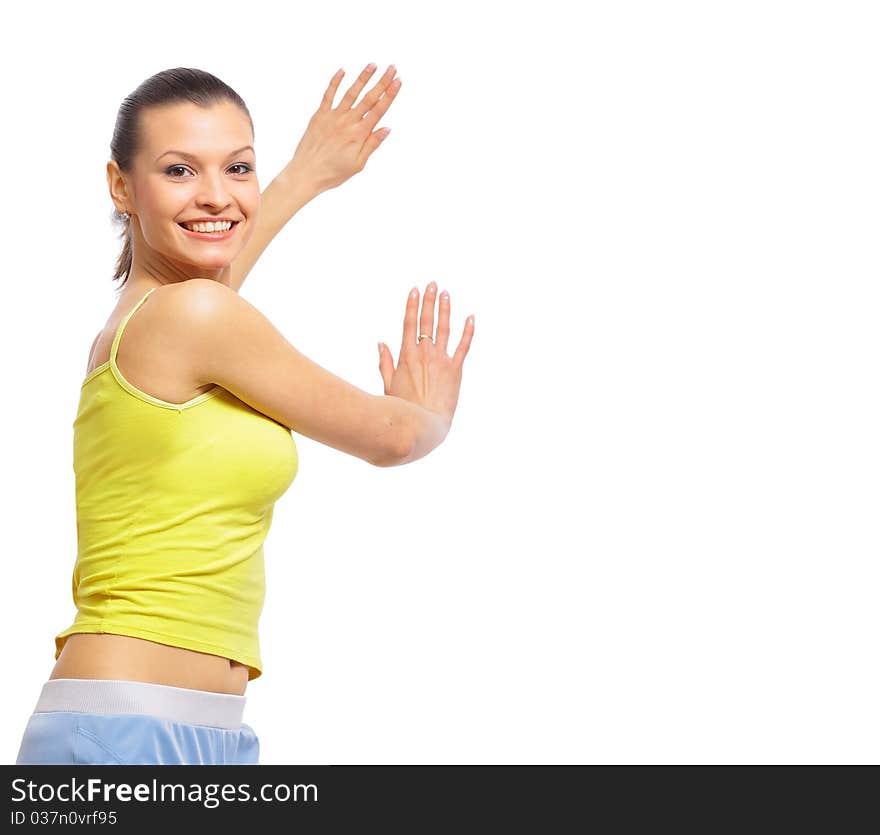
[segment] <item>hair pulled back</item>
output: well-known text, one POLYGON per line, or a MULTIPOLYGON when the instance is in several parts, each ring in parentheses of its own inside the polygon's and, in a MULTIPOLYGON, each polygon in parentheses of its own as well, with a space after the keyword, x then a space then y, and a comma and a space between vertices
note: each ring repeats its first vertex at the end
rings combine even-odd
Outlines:
MULTIPOLYGON (((119 108, 110 146, 112 158, 123 172, 131 174, 135 157, 141 146, 142 113, 148 108, 189 102, 205 108, 228 101, 240 107, 247 116, 253 132, 253 121, 243 99, 227 84, 212 74, 198 69, 180 67, 161 71, 142 82, 136 89, 125 98, 119 108)), ((111 217, 111 221, 122 226, 123 246, 118 257, 113 280, 123 278, 118 290, 123 287, 129 276, 132 264, 132 240, 129 216, 114 207, 111 217)))

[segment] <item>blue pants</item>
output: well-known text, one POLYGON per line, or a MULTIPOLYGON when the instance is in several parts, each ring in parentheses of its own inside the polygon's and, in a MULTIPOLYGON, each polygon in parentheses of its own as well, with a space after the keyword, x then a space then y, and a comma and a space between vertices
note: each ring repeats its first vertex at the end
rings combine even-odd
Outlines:
POLYGON ((36 708, 28 721, 15 765, 102 765, 111 764, 136 765, 202 765, 259 764, 259 740, 252 728, 240 721, 245 697, 138 682, 111 680, 50 679, 44 686, 36 708))

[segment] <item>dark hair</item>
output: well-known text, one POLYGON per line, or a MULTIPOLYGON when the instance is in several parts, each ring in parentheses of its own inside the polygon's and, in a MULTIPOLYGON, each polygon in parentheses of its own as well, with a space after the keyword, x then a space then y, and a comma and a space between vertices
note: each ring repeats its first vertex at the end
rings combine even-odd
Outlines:
MULTIPOLYGON (((212 74, 198 69, 178 67, 161 71, 142 82, 120 105, 110 146, 112 158, 123 172, 130 173, 133 166, 133 160, 141 145, 141 114, 147 108, 187 102, 206 108, 218 103, 228 101, 238 105, 247 116, 253 132, 253 121, 243 100, 231 87, 212 74)), ((124 240, 123 247, 118 258, 113 279, 124 278, 118 289, 122 289, 130 273, 132 262, 132 251, 129 215, 120 212, 114 208, 110 219, 115 223, 122 224, 124 240)))

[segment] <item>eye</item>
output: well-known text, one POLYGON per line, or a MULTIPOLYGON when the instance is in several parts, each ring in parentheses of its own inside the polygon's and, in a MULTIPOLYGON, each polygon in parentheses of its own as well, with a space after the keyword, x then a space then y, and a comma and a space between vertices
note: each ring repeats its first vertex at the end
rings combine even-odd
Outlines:
MULTIPOLYGON (((185 171, 190 169, 186 166, 178 164, 170 167, 165 170, 165 173, 175 179, 183 179, 184 177, 171 173, 177 170, 181 170, 185 171)), ((230 170, 237 168, 245 169, 238 175, 240 176, 249 173, 254 170, 249 164, 243 163, 238 163, 230 166, 230 170)))

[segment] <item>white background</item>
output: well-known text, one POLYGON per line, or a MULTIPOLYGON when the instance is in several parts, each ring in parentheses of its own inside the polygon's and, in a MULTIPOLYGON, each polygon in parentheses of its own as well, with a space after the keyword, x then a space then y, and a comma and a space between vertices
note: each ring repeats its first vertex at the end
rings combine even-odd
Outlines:
POLYGON ((245 719, 260 734, 263 763, 658 763, 877 762, 878 744, 878 329, 878 30, 870 2, 724 2, 278 4, 273 2, 41 4, 4 13, 2 163, 4 408, 2 442, 4 502, 4 714, 0 758, 12 764, 29 714, 54 662, 54 636, 74 619, 70 579, 76 552, 72 426, 89 349, 115 302, 112 272, 119 245, 104 173, 117 107, 140 82, 161 69, 187 65, 214 72, 245 98, 256 125, 257 170, 264 188, 289 158, 336 68, 347 70, 337 100, 367 62, 395 63, 404 86, 380 124, 394 129, 360 175, 308 205, 282 230, 241 290, 306 355, 363 389, 380 394, 376 340, 399 347, 406 292, 433 279, 452 293, 452 346, 471 312, 477 323, 452 432, 434 453, 409 466, 383 470, 297 435, 300 473, 277 506, 266 546, 267 598, 260 626, 265 674, 249 686, 245 719))

